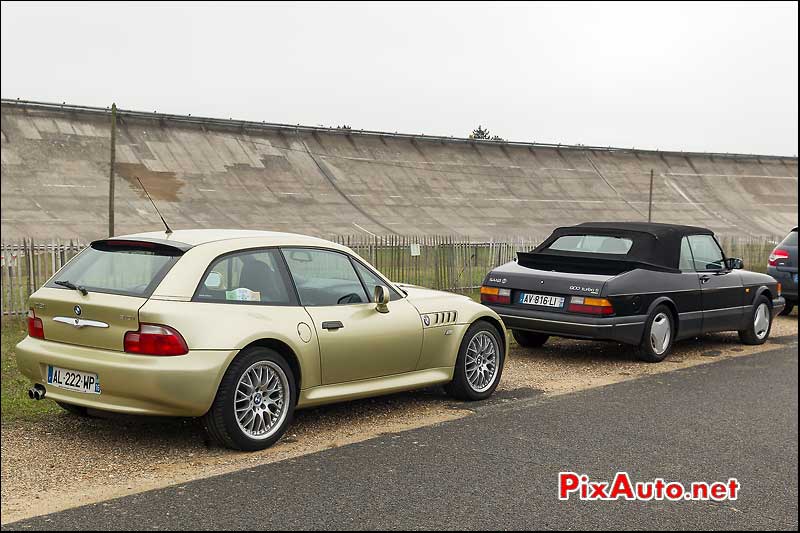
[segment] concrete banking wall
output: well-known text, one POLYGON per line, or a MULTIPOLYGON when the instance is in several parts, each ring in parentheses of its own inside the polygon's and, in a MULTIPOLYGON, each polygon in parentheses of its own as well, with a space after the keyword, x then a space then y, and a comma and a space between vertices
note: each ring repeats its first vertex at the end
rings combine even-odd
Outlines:
MULTIPOLYGON (((476 241, 545 236, 553 227, 592 220, 647 220, 650 168, 655 172, 653 221, 691 224, 709 227, 723 235, 763 236, 782 235, 797 224, 798 158, 629 150, 506 143, 289 126, 120 111, 118 115, 116 205, 116 234, 161 228, 160 222, 134 178, 140 177, 173 228, 220 227, 290 231, 328 237, 339 234, 425 234, 456 235, 476 241)), ((2 238, 87 239, 106 237, 110 130, 109 110, 8 101, 2 101, 2 238)))

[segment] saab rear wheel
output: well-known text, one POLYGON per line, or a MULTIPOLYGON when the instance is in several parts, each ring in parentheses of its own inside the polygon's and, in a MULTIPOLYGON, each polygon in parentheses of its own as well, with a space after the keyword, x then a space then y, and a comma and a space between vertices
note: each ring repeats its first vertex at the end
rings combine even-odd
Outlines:
POLYGON ((237 450, 252 451, 267 448, 280 439, 291 421, 297 398, 297 388, 291 368, 280 354, 270 349, 258 347, 247 351, 233 361, 222 379, 213 404, 204 418, 205 427, 210 437, 220 445, 237 450))
POLYGON ((84 407, 67 403, 56 401, 56 404, 64 410, 74 415, 82 417, 89 417, 88 411, 86 407, 84 407))
POLYGON ((527 348, 538 348, 545 344, 549 338, 549 335, 521 330, 512 330, 512 334, 516 342, 521 346, 527 348))
POLYGON ((795 304, 796 303, 787 301, 784 308, 780 313, 780 316, 786 316, 790 315, 793 310, 795 306, 795 304))
POLYGON ((499 382, 503 369, 505 350, 500 334, 496 328, 487 322, 479 321, 470 326, 461 343, 456 361, 453 380, 445 388, 448 394, 457 399, 467 401, 474 401, 486 399, 493 393, 499 382))
POLYGON ((768 299, 762 295, 757 299, 751 312, 751 318, 748 329, 738 331, 741 342, 747 345, 759 345, 765 343, 769 336, 771 330, 772 320, 772 310, 768 299))
POLYGON ((651 314, 645 324, 644 334, 641 342, 638 347, 637 354, 640 359, 647 362, 659 362, 664 360, 671 351, 674 341, 674 336, 675 328, 673 322, 673 316, 669 308, 663 305, 659 305, 651 314))

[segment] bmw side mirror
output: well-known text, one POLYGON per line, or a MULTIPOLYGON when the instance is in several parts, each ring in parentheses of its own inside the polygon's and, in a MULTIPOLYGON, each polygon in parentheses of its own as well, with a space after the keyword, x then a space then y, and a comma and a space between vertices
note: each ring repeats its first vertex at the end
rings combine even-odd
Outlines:
POLYGON ((727 268, 732 270, 737 269, 744 269, 744 263, 742 259, 738 258, 726 258, 726 264, 727 268))
POLYGON ((388 290, 385 286, 380 285, 376 285, 374 289, 374 300, 376 303, 376 310, 381 313, 389 313, 388 305, 390 298, 390 294, 388 290))

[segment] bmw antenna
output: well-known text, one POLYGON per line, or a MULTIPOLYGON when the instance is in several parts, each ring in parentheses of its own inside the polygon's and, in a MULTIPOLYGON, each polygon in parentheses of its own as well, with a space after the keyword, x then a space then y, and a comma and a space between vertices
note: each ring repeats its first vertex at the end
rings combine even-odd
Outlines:
POLYGON ((148 192, 141 181, 138 176, 136 178, 138 182, 153 206, 160 218, 166 229, 165 234, 171 234, 172 232, 171 228, 170 228, 158 209, 155 203, 152 199, 148 192))

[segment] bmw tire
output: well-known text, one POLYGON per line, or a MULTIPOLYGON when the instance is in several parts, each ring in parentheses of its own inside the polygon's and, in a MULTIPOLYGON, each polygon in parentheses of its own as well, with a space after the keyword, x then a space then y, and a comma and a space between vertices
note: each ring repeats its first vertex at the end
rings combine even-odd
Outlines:
POLYGON ((265 449, 279 440, 291 422, 298 397, 298 388, 291 368, 282 355, 268 348, 257 347, 240 354, 230 365, 221 382, 212 406, 204 417, 205 428, 212 440, 225 447, 238 450, 251 451, 265 449))
POLYGON ((498 385, 503 370, 505 351, 504 340, 498 330, 491 324, 485 321, 477 321, 469 327, 461 343, 456 361, 453 380, 444 388, 449 395, 459 400, 466 401, 479 401, 490 397, 498 385))

